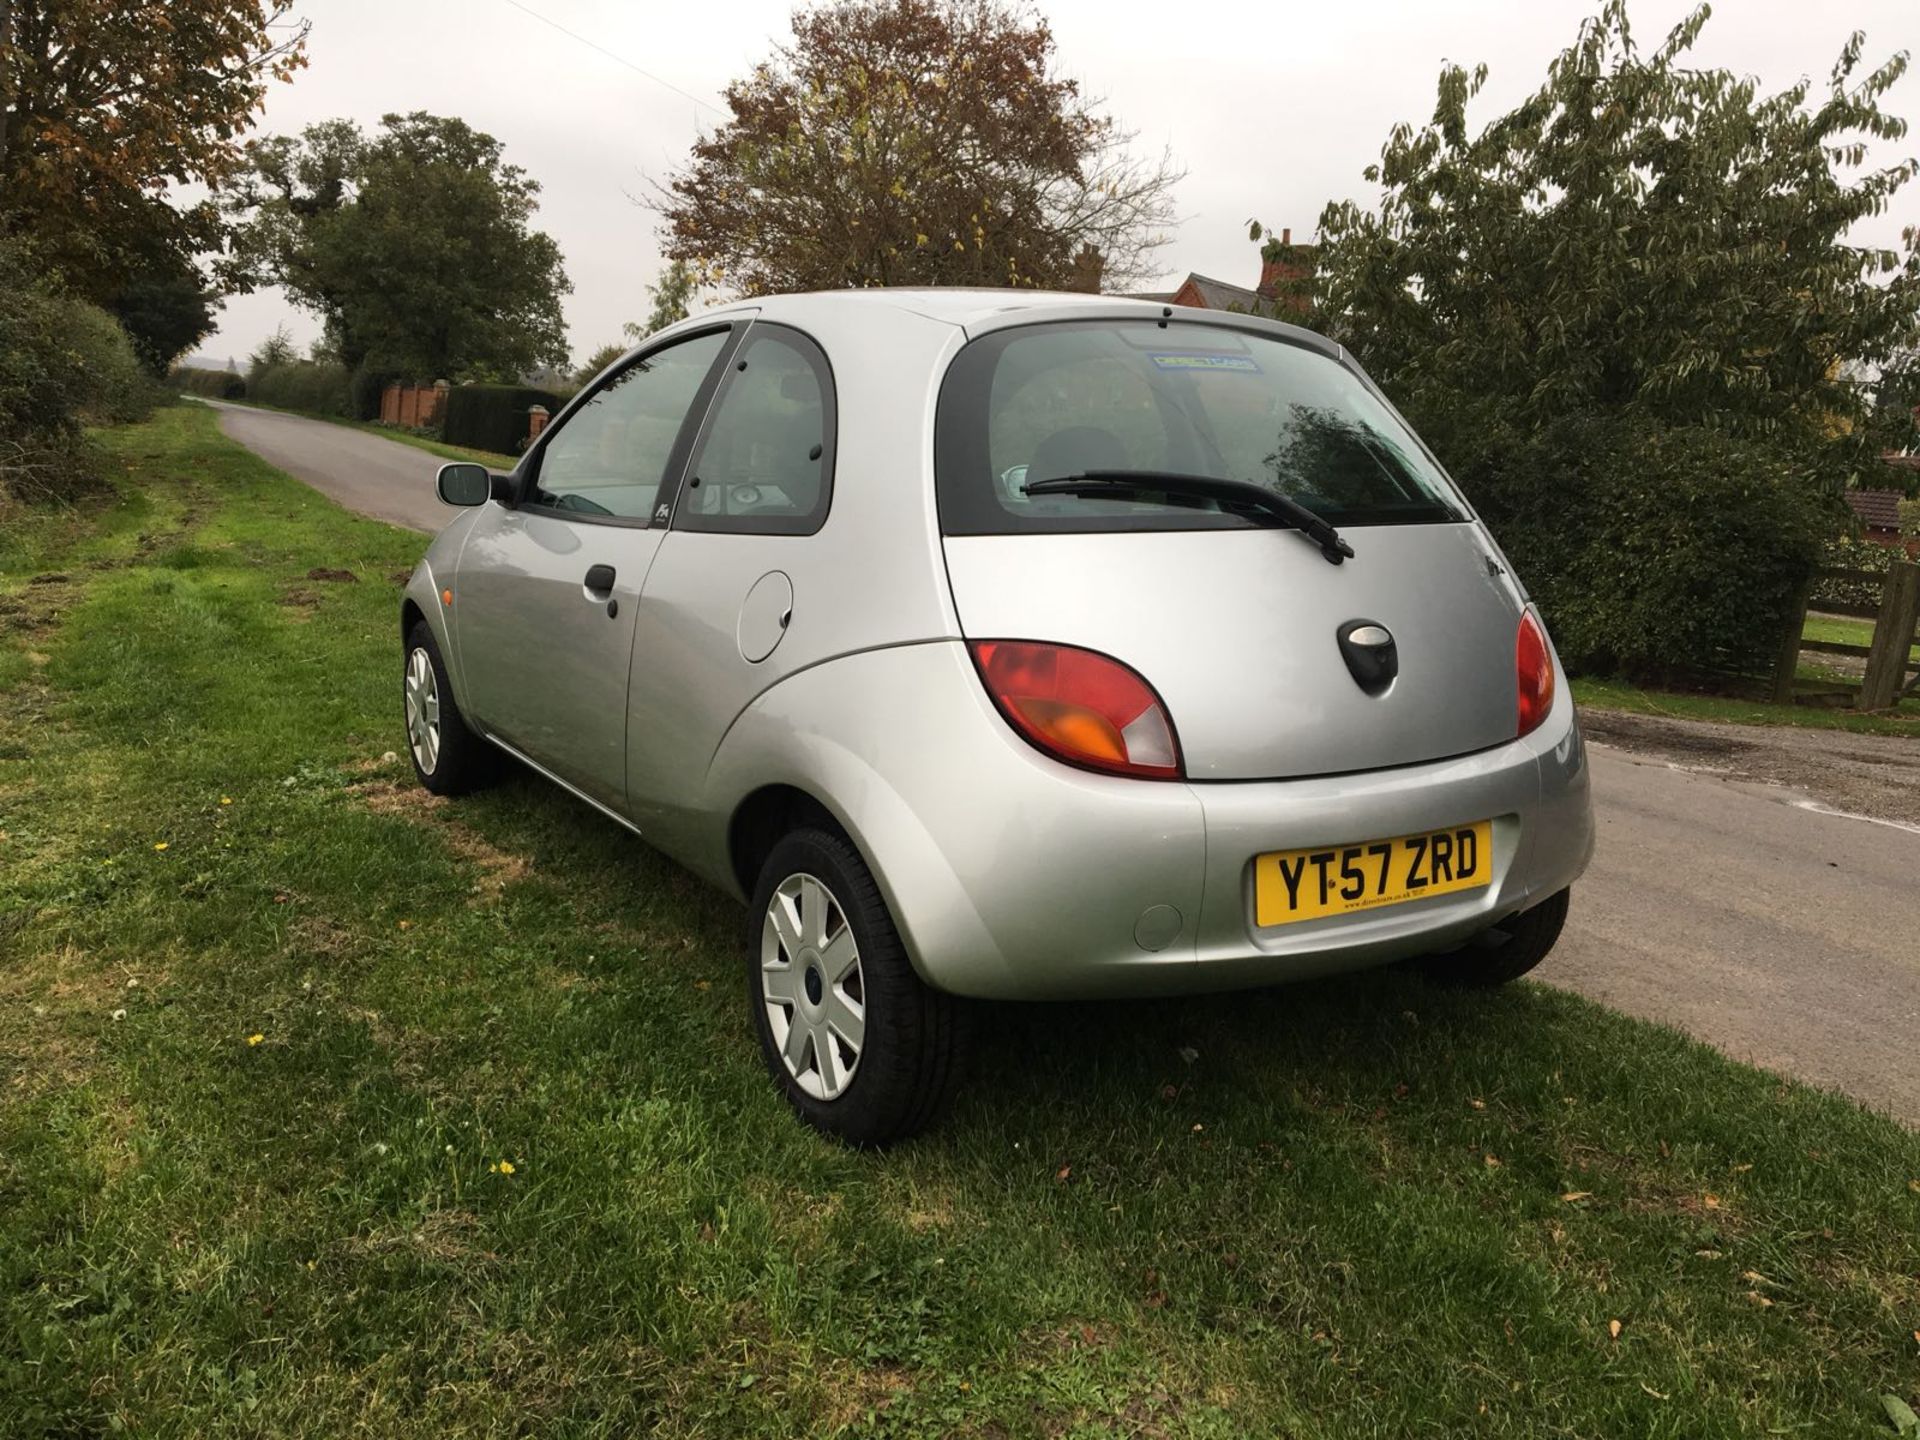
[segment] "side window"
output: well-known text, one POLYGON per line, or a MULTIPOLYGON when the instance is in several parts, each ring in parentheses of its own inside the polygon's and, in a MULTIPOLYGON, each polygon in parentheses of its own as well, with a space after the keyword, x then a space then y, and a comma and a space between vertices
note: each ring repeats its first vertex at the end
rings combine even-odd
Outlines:
POLYGON ((568 417, 541 450, 532 488, 524 503, 584 516, 649 521, 687 414, 728 337, 724 329, 695 337, 643 357, 617 374, 568 417))
POLYGON ((755 324, 748 334, 695 452, 675 515, 675 526, 686 530, 776 534, 812 534, 824 523, 830 501, 835 433, 834 392, 828 362, 815 344, 797 332, 777 325, 755 324))

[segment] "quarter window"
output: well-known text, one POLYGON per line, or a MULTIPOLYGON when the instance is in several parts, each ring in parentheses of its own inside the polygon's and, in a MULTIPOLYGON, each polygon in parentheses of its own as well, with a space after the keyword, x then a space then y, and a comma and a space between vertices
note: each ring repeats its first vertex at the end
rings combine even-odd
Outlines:
POLYGON ((680 342, 635 361, 599 387, 542 446, 528 503, 586 517, 649 521, 688 414, 727 338, 727 331, 716 331, 680 342))
POLYGON ((749 332, 696 449, 673 523, 680 529, 745 533, 812 534, 823 524, 830 500, 835 424, 832 379, 823 353, 798 331, 757 323, 749 332))

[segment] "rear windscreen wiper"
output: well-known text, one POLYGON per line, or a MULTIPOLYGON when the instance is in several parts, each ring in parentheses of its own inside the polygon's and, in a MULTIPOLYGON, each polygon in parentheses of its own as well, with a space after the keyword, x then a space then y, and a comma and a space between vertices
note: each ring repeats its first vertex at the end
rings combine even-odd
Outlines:
POLYGON ((1071 495, 1083 498, 1122 499, 1160 494, 1213 500, 1224 506, 1256 510, 1270 521, 1296 529, 1318 545, 1328 562, 1337 565, 1356 553, 1331 524, 1303 504, 1266 486, 1228 478, 1145 471, 1102 469, 1028 482, 1021 489, 1029 496, 1071 495))

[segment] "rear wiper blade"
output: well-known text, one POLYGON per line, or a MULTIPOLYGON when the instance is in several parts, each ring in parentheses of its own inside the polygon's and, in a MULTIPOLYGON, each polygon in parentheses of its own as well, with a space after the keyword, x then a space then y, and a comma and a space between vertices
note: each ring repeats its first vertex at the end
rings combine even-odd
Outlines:
POLYGON ((1329 563, 1338 565, 1356 553, 1332 524, 1298 501, 1262 485, 1228 478, 1134 470, 1093 470, 1025 483, 1021 490, 1029 496, 1071 495, 1083 498, 1119 498, 1153 493, 1209 499, 1227 505, 1256 509, 1269 518, 1297 530, 1317 544, 1329 563))

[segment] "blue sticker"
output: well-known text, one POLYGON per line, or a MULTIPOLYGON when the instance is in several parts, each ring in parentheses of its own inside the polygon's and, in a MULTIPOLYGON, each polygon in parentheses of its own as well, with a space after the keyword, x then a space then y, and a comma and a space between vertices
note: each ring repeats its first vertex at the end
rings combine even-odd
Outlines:
POLYGON ((1246 373, 1260 373, 1260 366, 1250 356, 1200 352, 1163 352, 1151 354, 1150 359, 1159 369, 1194 372, 1223 371, 1246 373))

